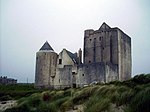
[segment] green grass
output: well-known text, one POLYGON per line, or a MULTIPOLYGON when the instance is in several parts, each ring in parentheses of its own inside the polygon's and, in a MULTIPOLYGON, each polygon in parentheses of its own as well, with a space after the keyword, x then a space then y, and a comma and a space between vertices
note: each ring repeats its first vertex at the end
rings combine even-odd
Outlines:
POLYGON ((94 96, 95 97, 90 97, 90 99, 85 103, 85 107, 84 111, 87 112, 99 112, 107 110, 109 110, 110 104, 110 99, 109 98, 105 98, 94 96))
MULTIPOLYGON (((18 105, 12 109, 8 109, 4 112, 56 112, 61 111, 59 112, 64 112, 71 109, 74 109, 75 105, 83 105, 84 109, 85 112, 118 112, 118 110, 126 112, 150 112, 150 82, 148 74, 143 76, 143 73, 141 77, 140 75, 135 77, 130 80, 122 82, 117 81, 106 84, 90 86, 85 88, 76 89, 58 90, 47 91, 35 93, 30 95, 31 96, 24 97, 18 100, 18 105)), ((35 89, 30 89, 33 90, 35 89)))
POLYGON ((6 97, 7 96, 11 97, 11 99, 20 99, 22 97, 26 96, 30 96, 31 94, 43 91, 44 90, 41 90, 35 89, 33 84, 16 84, 14 85, 0 85, 0 99, 1 101, 2 97, 6 97))

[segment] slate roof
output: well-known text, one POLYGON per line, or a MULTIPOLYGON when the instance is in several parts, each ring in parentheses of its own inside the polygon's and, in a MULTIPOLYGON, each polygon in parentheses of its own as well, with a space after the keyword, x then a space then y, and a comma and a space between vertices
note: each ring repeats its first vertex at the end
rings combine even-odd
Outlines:
POLYGON ((40 50, 50 50, 55 51, 53 49, 47 41, 46 41, 42 47, 41 46, 40 50))
POLYGON ((68 55, 69 55, 69 56, 73 61, 74 63, 78 64, 78 60, 77 53, 71 53, 70 51, 66 50, 68 55))

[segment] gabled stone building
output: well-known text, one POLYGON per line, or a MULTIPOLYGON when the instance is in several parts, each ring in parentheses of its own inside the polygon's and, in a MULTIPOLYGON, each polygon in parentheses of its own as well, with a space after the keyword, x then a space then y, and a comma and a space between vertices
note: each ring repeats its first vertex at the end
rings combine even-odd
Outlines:
POLYGON ((118 28, 112 28, 105 23, 103 23, 99 29, 94 31, 95 30, 89 29, 91 30, 85 30, 84 35, 83 61, 83 64, 82 61, 82 53, 81 49, 76 53, 72 53, 64 48, 58 55, 52 48, 47 41, 37 53, 36 56, 36 64, 35 83, 35 87, 39 88, 43 87, 48 88, 54 88, 59 89, 67 87, 81 87, 85 85, 87 85, 95 81, 98 82, 108 82, 116 80, 120 80, 121 81, 126 80, 131 78, 131 38, 118 28))

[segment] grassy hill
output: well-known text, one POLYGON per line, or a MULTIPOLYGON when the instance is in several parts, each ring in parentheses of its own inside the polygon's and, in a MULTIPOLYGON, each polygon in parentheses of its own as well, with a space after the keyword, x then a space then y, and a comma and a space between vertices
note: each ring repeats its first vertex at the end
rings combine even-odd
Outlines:
POLYGON ((122 82, 116 81, 105 84, 92 85, 84 88, 70 89, 72 88, 65 90, 59 90, 35 92, 32 94, 25 97, 20 98, 18 101, 18 105, 12 109, 8 109, 4 112, 67 112, 65 111, 71 112, 76 109, 76 112, 126 112, 150 112, 150 74, 140 74, 142 75, 138 75, 131 79, 127 81, 122 82))

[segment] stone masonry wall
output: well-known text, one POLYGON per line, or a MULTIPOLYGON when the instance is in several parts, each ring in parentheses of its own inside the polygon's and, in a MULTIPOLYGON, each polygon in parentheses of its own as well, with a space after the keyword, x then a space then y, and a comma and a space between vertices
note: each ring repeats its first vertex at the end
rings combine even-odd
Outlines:
POLYGON ((46 52, 39 51, 38 53, 37 51, 36 58, 36 71, 35 82, 35 86, 41 88, 39 87, 43 87, 47 88, 51 86, 49 85, 52 85, 53 81, 52 83, 52 76, 53 78, 56 74, 57 57, 57 54, 54 52, 48 52, 44 51, 46 52))
POLYGON ((110 62, 114 64, 118 64, 118 44, 117 31, 110 28, 111 29, 95 30, 97 31, 91 30, 85 30, 84 41, 84 62, 85 64, 99 62, 103 62, 105 63, 110 62))
POLYGON ((131 59, 131 38, 125 34, 120 30, 118 30, 118 54, 119 60, 118 58, 119 63, 118 61, 119 67, 119 80, 127 80, 131 78, 131 69, 132 65, 131 64, 132 60, 131 59))
POLYGON ((93 63, 89 64, 83 64, 78 66, 78 70, 77 79, 76 83, 77 81, 77 86, 81 86, 89 84, 93 82, 94 81, 101 82, 105 82, 105 67, 104 63, 93 63))
POLYGON ((65 65, 64 68, 57 68, 56 71, 56 76, 54 80, 54 88, 57 89, 62 89, 66 87, 71 87, 71 83, 72 73, 72 66, 70 65, 65 65))
POLYGON ((119 79, 118 74, 118 65, 114 65, 110 63, 107 63, 105 67, 105 70, 106 74, 105 75, 106 79, 106 83, 117 80, 119 79))

